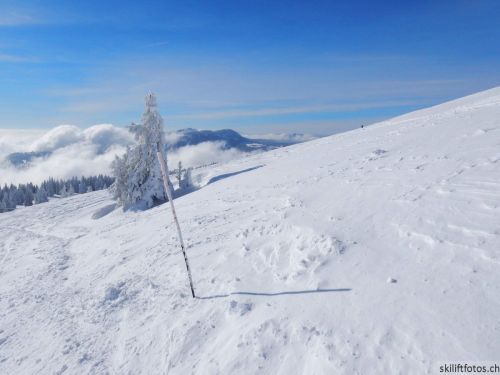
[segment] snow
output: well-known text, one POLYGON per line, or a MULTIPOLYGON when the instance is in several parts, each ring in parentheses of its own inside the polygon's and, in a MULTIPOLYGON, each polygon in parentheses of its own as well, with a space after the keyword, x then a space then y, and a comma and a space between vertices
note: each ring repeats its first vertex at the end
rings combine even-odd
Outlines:
POLYGON ((0 374, 62 373, 73 374, 234 374, 298 374, 437 373, 438 364, 448 361, 497 361, 500 345, 500 88, 494 89, 350 132, 276 150, 208 168, 194 178, 201 188, 174 200, 184 235, 198 299, 191 299, 185 269, 168 203, 142 212, 116 210, 107 192, 100 191, 61 199, 0 215, 0 374))

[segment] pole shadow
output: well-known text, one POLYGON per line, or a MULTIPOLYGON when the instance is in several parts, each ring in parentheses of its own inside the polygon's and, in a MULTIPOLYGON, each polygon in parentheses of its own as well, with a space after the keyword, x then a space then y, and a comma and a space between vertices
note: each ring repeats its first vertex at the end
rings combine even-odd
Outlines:
POLYGON ((260 168, 264 166, 265 165, 259 165, 257 166, 245 169, 240 171, 224 174, 217 176, 213 177, 208 181, 207 185, 208 185, 226 178, 234 176, 240 174, 252 171, 260 168))
POLYGON ((224 298, 235 295, 239 295, 258 296, 272 297, 284 295, 295 295, 306 294, 325 293, 344 292, 348 292, 352 290, 351 288, 338 288, 336 289, 323 289, 309 290, 289 291, 277 292, 273 293, 257 292, 248 292, 244 291, 240 292, 234 292, 226 294, 222 294, 210 296, 205 296, 203 297, 197 296, 196 299, 206 300, 209 299, 224 298))
MULTIPOLYGON (((177 189, 172 192, 174 200, 183 196, 197 191, 208 185, 224 179, 261 168, 266 165, 258 165, 253 167, 242 170, 235 172, 220 175, 212 177, 205 186, 191 186, 181 189, 177 189)), ((130 211, 134 212, 145 211, 155 207, 159 206, 168 202, 168 200, 155 200, 150 208, 143 202, 135 204, 131 204, 123 207, 123 211, 130 211)), ((108 214, 109 212, 105 213, 108 214)))

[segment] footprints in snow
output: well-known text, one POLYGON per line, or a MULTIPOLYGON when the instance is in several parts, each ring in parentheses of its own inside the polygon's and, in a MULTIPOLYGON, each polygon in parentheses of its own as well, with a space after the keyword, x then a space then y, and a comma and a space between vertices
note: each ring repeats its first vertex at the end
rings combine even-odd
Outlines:
POLYGON ((276 223, 268 226, 257 226, 244 229, 238 236, 242 240, 241 255, 248 258, 256 272, 274 275, 277 280, 288 281, 302 277, 309 277, 329 262, 332 256, 343 254, 347 246, 341 241, 325 234, 318 233, 311 228, 287 224, 276 223))
POLYGON ((376 149, 369 155, 368 160, 375 160, 380 158, 384 156, 383 155, 389 152, 383 149, 376 149))
POLYGON ((243 303, 238 303, 237 301, 233 300, 229 302, 229 313, 231 314, 235 314, 241 316, 243 316, 249 313, 253 310, 254 306, 254 304, 249 302, 243 303))
POLYGON ((263 212, 259 218, 254 219, 236 233, 236 238, 241 242, 238 251, 238 255, 246 259, 257 273, 271 275, 279 282, 293 281, 302 278, 310 279, 316 277, 317 272, 324 266, 330 262, 333 257, 343 254, 348 246, 342 241, 325 233, 321 233, 310 227, 290 223, 291 220, 284 221, 286 217, 300 216, 305 205, 302 200, 292 197, 285 197, 280 203, 275 205, 272 210, 273 214, 269 212, 263 212))

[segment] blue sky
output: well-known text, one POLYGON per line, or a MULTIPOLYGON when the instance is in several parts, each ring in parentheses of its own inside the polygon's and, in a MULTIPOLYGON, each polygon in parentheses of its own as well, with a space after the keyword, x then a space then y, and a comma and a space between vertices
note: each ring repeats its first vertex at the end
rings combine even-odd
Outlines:
POLYGON ((140 118, 144 95, 150 90, 157 93, 161 110, 169 128, 195 127, 207 129, 230 128, 249 133, 298 132, 326 134, 382 119, 500 85, 500 2, 483 0, 426 1, 145 1, 128 3, 121 1, 0 1, 0 128, 48 128, 61 124, 73 124, 84 127, 99 123, 127 124, 140 118))

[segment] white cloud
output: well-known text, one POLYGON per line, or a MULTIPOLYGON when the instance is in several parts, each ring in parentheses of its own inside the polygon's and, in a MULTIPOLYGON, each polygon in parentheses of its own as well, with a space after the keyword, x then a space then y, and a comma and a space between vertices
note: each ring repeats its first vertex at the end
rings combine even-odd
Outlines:
POLYGON ((84 138, 81 129, 75 126, 71 125, 62 125, 53 129, 46 133, 38 140, 33 143, 32 147, 32 151, 53 151, 59 148, 65 147, 71 144, 79 142, 84 140, 84 138))
POLYGON ((115 156, 123 154, 127 145, 133 143, 133 137, 127 130, 108 124, 99 124, 83 130, 75 126, 69 125, 59 126, 41 135, 40 131, 14 130, 8 131, 4 130, 0 131, 0 160, 4 159, 9 153, 16 152, 45 151, 52 152, 48 157, 42 157, 32 160, 29 167, 18 169, 6 163, 0 163, 0 184, 9 183, 24 183, 29 182, 38 183, 49 177, 60 178, 69 178, 73 176, 105 174, 110 174, 110 165, 115 156))
POLYGON ((7 129, 0 129, 0 161, 7 155, 13 152, 28 151, 32 143, 42 134, 43 134, 43 130, 29 130, 7 129))
MULTIPOLYGON (((70 125, 62 125, 50 130, 44 134, 39 131, 15 130, 0 130, 0 143, 1 149, 0 160, 0 184, 9 183, 19 184, 28 182, 39 183, 49 177, 60 178, 70 178, 74 176, 105 174, 111 174, 110 165, 116 155, 121 155, 126 151, 126 146, 134 142, 132 135, 125 129, 108 124, 101 124, 84 129, 70 125), (50 151, 51 155, 33 159, 27 168, 17 168, 9 164, 1 162, 9 153, 30 151, 50 151)), ((171 168, 175 168, 180 160, 185 167, 194 167, 215 162, 224 162, 246 155, 235 149, 224 149, 224 142, 205 142, 197 145, 183 147, 168 154, 168 160, 171 168)), ((174 142, 179 135, 175 133, 167 133, 167 141, 174 142)))
POLYGON ((133 137, 130 132, 125 129, 116 127, 110 124, 102 124, 93 126, 84 130, 83 134, 87 142, 89 142, 97 147, 97 152, 102 153, 106 152, 110 147, 115 146, 126 146, 133 143, 133 137))
POLYGON ((178 132, 169 132, 165 134, 165 139, 167 143, 171 143, 171 144, 175 143, 182 137, 182 133, 178 132))
POLYGON ((125 146, 133 142, 133 138, 127 130, 116 127, 110 124, 101 124, 92 126, 84 130, 72 125, 64 125, 58 126, 46 133, 38 140, 33 143, 31 147, 31 151, 54 151, 58 149, 63 148, 76 143, 83 143, 95 146, 97 154, 104 152, 113 145, 125 146))
POLYGON ((0 178, 0 183, 25 183, 29 181, 34 183, 38 183, 50 177, 59 178, 69 178, 73 176, 79 176, 83 175, 88 176, 100 174, 110 174, 110 165, 115 156, 124 153, 125 148, 121 146, 113 146, 105 154, 97 154, 95 148, 90 144, 80 143, 58 150, 48 157, 35 159, 29 168, 19 169, 12 167, 7 167, 3 168, 0 178))
POLYGON ((224 142, 204 142, 197 145, 183 147, 175 151, 168 154, 169 167, 175 168, 180 160, 185 167, 194 167, 214 163, 226 162, 246 155, 245 153, 233 148, 229 149, 224 149, 224 142))

